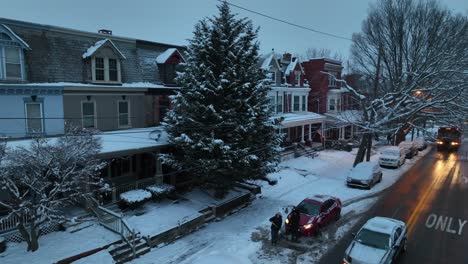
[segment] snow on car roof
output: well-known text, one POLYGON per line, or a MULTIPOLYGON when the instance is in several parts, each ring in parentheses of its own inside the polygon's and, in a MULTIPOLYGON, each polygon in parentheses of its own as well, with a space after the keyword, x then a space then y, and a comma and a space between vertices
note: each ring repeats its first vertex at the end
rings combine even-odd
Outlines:
POLYGON ((334 198, 328 195, 318 195, 316 194, 311 197, 305 198, 309 200, 314 200, 318 202, 322 203, 329 199, 334 198))
POLYGON ((390 147, 386 147, 382 149, 382 152, 387 152, 385 151, 392 152, 400 152, 400 148, 396 146, 388 146, 390 147))
POLYGON ((355 176, 368 175, 373 172, 374 172, 374 168, 375 168, 377 164, 374 162, 360 162, 356 167, 352 168, 349 174, 349 176, 353 177, 355 176))
POLYGON ((376 217, 369 219, 363 227, 363 228, 377 232, 381 233, 390 234, 391 234, 394 229, 398 226, 399 226, 405 223, 402 222, 391 218, 383 217, 376 217))

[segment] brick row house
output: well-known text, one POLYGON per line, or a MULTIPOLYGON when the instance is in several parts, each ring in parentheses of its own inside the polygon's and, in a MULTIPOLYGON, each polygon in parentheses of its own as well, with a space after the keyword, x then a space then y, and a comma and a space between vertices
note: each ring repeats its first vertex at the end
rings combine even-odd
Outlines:
MULTIPOLYGON (((24 144, 30 136, 39 135, 51 137, 63 134, 68 124, 99 130, 103 146, 99 158, 109 161, 109 166, 101 171, 102 177, 113 186, 112 200, 117 199, 122 192, 163 181, 162 166, 159 159, 159 153, 168 147, 164 140, 158 140, 165 136, 163 129, 158 126, 170 106, 168 97, 176 92, 178 88, 175 83, 176 69, 184 59, 181 54, 185 47, 115 36, 108 29, 95 33, 0 18, 0 137, 7 139, 9 145, 24 144)), ((0 191, 0 199, 7 199, 6 194, 0 191)))
POLYGON ((328 140, 345 140, 354 138, 358 129, 353 123, 357 122, 361 120, 361 114, 357 100, 352 96, 348 90, 344 88, 339 80, 343 79, 342 74, 343 67, 340 61, 324 58, 319 58, 301 62, 305 72, 305 77, 309 82, 311 89, 308 100, 308 107, 309 111, 315 112, 326 116, 324 137, 328 140))
POLYGON ((284 136, 283 147, 287 147, 294 143, 300 143, 312 146, 314 140, 320 132, 326 117, 322 115, 309 111, 309 105, 308 103, 311 89, 308 84, 304 70, 298 58, 294 57, 288 53, 284 54, 281 58, 277 58, 274 52, 261 57, 259 62, 259 66, 270 80, 270 90, 268 95, 270 98, 270 106, 273 113, 273 119, 282 119, 281 126, 281 132, 284 136))

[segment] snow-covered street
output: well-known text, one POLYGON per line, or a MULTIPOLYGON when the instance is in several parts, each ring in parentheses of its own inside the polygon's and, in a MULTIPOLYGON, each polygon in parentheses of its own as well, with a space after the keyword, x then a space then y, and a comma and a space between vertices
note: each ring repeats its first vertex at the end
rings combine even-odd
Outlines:
MULTIPOLYGON (((296 263, 309 263, 315 261, 336 240, 342 237, 358 219, 360 213, 364 211, 379 198, 359 199, 379 192, 395 183, 403 173, 416 161, 428 151, 426 150, 397 170, 384 169, 383 181, 375 186, 370 190, 354 189, 346 187, 345 182, 347 172, 352 166, 354 152, 330 151, 321 151, 319 157, 312 159, 303 157, 283 162, 279 172, 271 174, 271 178, 278 179, 278 184, 271 186, 263 184, 262 193, 250 206, 218 222, 210 223, 204 228, 171 244, 158 248, 154 248, 152 252, 131 262, 136 264, 151 263, 281 263, 292 261, 296 263), (284 208, 298 204, 302 199, 313 194, 327 194, 339 197, 346 205, 342 210, 343 217, 334 225, 328 226, 320 238, 308 238, 302 240, 302 245, 298 246, 281 243, 276 247, 271 247, 269 241, 269 218, 279 211, 285 217, 284 208)), ((372 160, 378 159, 378 155, 373 155, 372 160)))

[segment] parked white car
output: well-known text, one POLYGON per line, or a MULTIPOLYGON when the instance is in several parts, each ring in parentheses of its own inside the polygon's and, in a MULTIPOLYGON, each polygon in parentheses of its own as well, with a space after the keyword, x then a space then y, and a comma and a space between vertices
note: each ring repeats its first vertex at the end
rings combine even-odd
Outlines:
POLYGON ((414 142, 419 151, 421 151, 427 148, 427 144, 426 140, 422 137, 421 137, 414 139, 414 142))
POLYGON ((392 167, 397 168, 404 164, 405 162, 405 151, 395 146, 384 148, 379 158, 379 165, 383 167, 392 167))
POLYGON ((418 154, 418 148, 415 143, 414 141, 401 141, 398 146, 405 151, 405 156, 407 159, 411 159, 418 154))
POLYGON ((365 187, 366 188, 371 189, 373 185, 374 185, 382 180, 382 170, 378 164, 374 162, 361 162, 355 167, 350 170, 348 174, 346 182, 347 186, 365 187))
POLYGON ((390 218, 382 217, 375 217, 368 220, 358 232, 345 252, 343 263, 351 263, 384 264, 393 263, 397 256, 406 250, 407 240, 406 236, 407 232, 406 224, 404 222, 390 218))

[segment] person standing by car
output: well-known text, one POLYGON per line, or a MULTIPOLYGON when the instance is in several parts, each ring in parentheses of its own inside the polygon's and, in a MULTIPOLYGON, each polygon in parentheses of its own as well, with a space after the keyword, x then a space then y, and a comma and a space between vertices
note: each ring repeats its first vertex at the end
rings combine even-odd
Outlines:
POLYGON ((298 242, 298 238, 300 230, 299 229, 300 215, 296 207, 293 207, 291 212, 290 219, 290 223, 291 241, 294 242, 298 242))
POLYGON ((282 218, 281 213, 277 212, 279 213, 274 214, 276 215, 272 217, 268 220, 272 223, 271 226, 271 239, 272 245, 276 245, 278 240, 278 233, 280 230, 282 223, 282 218))

